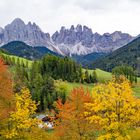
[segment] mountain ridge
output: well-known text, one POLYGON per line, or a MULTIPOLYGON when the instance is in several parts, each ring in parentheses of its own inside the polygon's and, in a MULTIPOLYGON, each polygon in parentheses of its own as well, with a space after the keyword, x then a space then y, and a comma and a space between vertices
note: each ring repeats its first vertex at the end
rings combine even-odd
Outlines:
POLYGON ((90 68, 99 68, 103 70, 110 71, 116 66, 123 65, 127 65, 131 66, 136 69, 140 67, 140 41, 140 37, 137 37, 137 38, 133 40, 133 41, 122 47, 113 52, 108 55, 101 58, 92 62, 92 65, 91 63, 90 68))
POLYGON ((79 24, 78 24, 75 28, 73 24, 70 28, 71 29, 66 29, 63 25, 60 30, 61 31, 56 31, 52 36, 48 33, 43 32, 39 26, 34 23, 29 22, 26 24, 19 18, 15 18, 11 23, 7 25, 3 28, 0 28, 0 44, 1 46, 12 41, 20 41, 24 42, 29 45, 34 47, 39 46, 44 46, 48 48, 50 50, 59 54, 64 55, 70 56, 75 55, 85 55, 93 53, 106 53, 111 52, 123 46, 128 43, 134 39, 134 37, 128 34, 117 31, 111 34, 109 33, 105 33, 101 35, 97 33, 93 33, 92 29, 86 26, 83 26, 79 24))

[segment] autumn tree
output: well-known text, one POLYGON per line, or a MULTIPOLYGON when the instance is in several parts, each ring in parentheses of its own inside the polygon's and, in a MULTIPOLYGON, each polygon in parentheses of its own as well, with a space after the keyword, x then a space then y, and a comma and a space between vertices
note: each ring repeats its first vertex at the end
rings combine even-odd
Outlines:
POLYGON ((14 103, 12 103, 13 99, 13 94, 12 79, 10 74, 8 70, 8 68, 4 63, 2 59, 0 59, 0 123, 2 123, 9 115, 9 113, 12 109, 13 111, 14 103))
POLYGON ((131 139, 134 140, 139 140, 140 138, 140 128, 135 129, 137 130, 131 132, 130 135, 131 139))
POLYGON ((20 93, 16 94, 15 101, 16 99, 16 107, 15 111, 13 111, 10 115, 9 120, 9 124, 7 128, 8 129, 3 130, 3 137, 7 139, 19 138, 23 138, 24 137, 24 133, 27 132, 31 131, 33 127, 37 126, 38 122, 36 118, 33 118, 33 114, 34 115, 37 108, 35 102, 31 100, 31 95, 28 89, 24 88, 23 88, 20 93))
POLYGON ((100 126, 99 135, 98 139, 105 140, 113 139, 122 140, 127 139, 129 136, 129 130, 133 129, 137 126, 140 121, 140 99, 134 97, 129 81, 125 78, 123 77, 118 78, 120 79, 115 79, 115 78, 110 82, 107 84, 102 85, 98 85, 93 89, 92 94, 93 102, 91 103, 86 103, 86 108, 89 110, 84 114, 87 115, 87 119, 91 124, 92 125, 96 126, 100 126))
POLYGON ((54 136, 54 133, 49 133, 51 132, 44 130, 46 129, 41 129, 37 127, 34 127, 33 129, 27 132, 25 130, 24 134, 25 140, 60 140, 58 138, 54 136))
POLYGON ((84 105, 85 103, 89 103, 91 100, 90 94, 88 90, 86 92, 83 87, 79 87, 81 88, 76 88, 70 93, 69 97, 64 104, 59 99, 58 101, 56 106, 57 106, 58 113, 57 118, 58 116, 59 120, 58 124, 55 129, 57 138, 58 136, 62 139, 67 140, 80 140, 85 139, 91 136, 92 138, 93 140, 95 138, 93 137, 92 137, 93 127, 85 118, 84 115, 85 110, 84 105))

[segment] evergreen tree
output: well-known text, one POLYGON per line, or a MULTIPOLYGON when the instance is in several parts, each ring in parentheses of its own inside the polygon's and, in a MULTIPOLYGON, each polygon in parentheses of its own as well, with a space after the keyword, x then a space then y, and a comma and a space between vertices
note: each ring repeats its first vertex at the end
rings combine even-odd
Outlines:
POLYGON ((88 70, 86 68, 85 75, 85 81, 88 83, 90 83, 90 79, 88 70))
POLYGON ((92 74, 92 82, 95 83, 99 80, 97 80, 97 75, 95 69, 92 74))
POLYGON ((135 74, 133 67, 129 66, 116 66, 112 71, 112 72, 115 76, 116 78, 120 76, 120 75, 124 75, 129 81, 130 79, 131 84, 132 83, 136 81, 138 80, 135 80, 136 76, 136 72, 135 74))

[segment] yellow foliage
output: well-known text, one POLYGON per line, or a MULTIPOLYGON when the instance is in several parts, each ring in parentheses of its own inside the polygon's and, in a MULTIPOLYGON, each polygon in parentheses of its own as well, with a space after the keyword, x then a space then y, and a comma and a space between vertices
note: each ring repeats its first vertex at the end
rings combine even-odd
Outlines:
POLYGON ((132 135, 130 135, 132 140, 140 140, 140 128, 138 128, 138 130, 137 128, 135 132, 134 130, 131 134, 132 135))
POLYGON ((32 118, 37 108, 35 102, 31 100, 31 95, 28 89, 25 88, 21 90, 21 93, 17 94, 16 95, 16 107, 15 111, 10 114, 9 121, 9 125, 8 123, 9 127, 8 126, 7 130, 4 130, 3 134, 5 138, 22 137, 22 133, 26 131, 31 130, 32 127, 37 126, 38 122, 36 118, 32 118))
POLYGON ((94 126, 99 126, 102 133, 98 138, 100 140, 113 139, 111 138, 118 140, 129 140, 130 138, 128 131, 129 133, 130 128, 133 128, 137 126, 140 121, 140 99, 134 97, 131 88, 129 81, 123 77, 120 77, 120 79, 114 79, 110 82, 108 84, 98 85, 92 90, 93 103, 86 103, 86 105, 85 105, 88 110, 85 114, 87 118, 90 122, 92 125, 92 122, 94 126))
POLYGON ((55 80, 55 87, 57 92, 62 93, 63 93, 67 92, 67 85, 68 87, 67 82, 60 80, 55 80))
POLYGON ((39 128, 36 127, 34 128, 30 131, 29 132, 25 132, 24 135, 26 138, 26 140, 58 140, 58 138, 54 137, 54 134, 53 133, 49 133, 49 132, 39 128))

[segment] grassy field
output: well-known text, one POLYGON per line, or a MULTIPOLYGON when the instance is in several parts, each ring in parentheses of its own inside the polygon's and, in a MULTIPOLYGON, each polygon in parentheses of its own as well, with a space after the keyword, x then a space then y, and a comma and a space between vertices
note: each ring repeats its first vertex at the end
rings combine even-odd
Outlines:
MULTIPOLYGON (((71 92, 73 88, 80 87, 80 86, 84 87, 85 91, 87 88, 90 92, 91 94, 92 91, 93 86, 94 88, 94 84, 88 84, 84 83, 86 84, 76 83, 69 83, 68 81, 67 85, 68 83, 68 85, 67 89, 68 87, 67 92, 70 93, 71 92)), ((135 96, 140 98, 140 83, 136 85, 131 89, 135 92, 134 93, 135 96)))
POLYGON ((73 88, 80 87, 80 86, 84 87, 85 91, 87 88, 91 93, 91 91, 94 86, 94 84, 88 84, 84 83, 86 84, 76 83, 72 83, 68 82, 67 85, 68 85, 68 89, 67 92, 70 93, 71 92, 73 88))
POLYGON ((111 80, 112 76, 112 74, 108 72, 98 69, 95 70, 97 74, 97 78, 99 82, 105 82, 111 80))
POLYGON ((140 76, 138 79, 137 77, 137 82, 140 83, 140 76))
POLYGON ((132 90, 134 91, 134 95, 139 98, 140 98, 140 87, 136 87, 132 90))
MULTIPOLYGON (((104 82, 111 80, 112 76, 112 74, 108 72, 98 69, 94 70, 96 71, 98 81, 103 83, 104 82)), ((93 72, 93 70, 88 70, 89 74, 92 74, 93 72)), ((83 71, 84 73, 86 69, 83 69, 83 71)))
POLYGON ((135 96, 140 98, 140 82, 138 82, 138 84, 133 87, 134 94, 135 96))
MULTIPOLYGON (((96 71, 98 81, 102 83, 103 83, 107 81, 111 80, 112 76, 112 74, 108 72, 98 69, 94 70, 96 71)), ((77 83, 72 83, 68 82, 68 94, 73 88, 83 86, 85 90, 86 89, 88 89, 91 93, 91 91, 94 86, 94 84, 90 84, 84 83, 85 84, 77 83)), ((88 70, 89 74, 92 74, 93 72, 93 70, 88 70)), ((83 71, 84 73, 86 69, 83 69, 83 71)))
MULTIPOLYGON (((112 74, 108 72, 98 69, 94 70, 96 71, 98 81, 101 83, 107 82, 107 81, 111 80, 112 76, 112 74)), ((89 89, 90 93, 91 91, 94 86, 93 84, 89 84, 83 83, 85 84, 77 83, 69 83, 68 81, 68 94, 73 88, 77 87, 82 86, 86 89, 89 89)), ((28 63, 29 67, 31 67, 31 66, 33 62, 33 61, 25 59, 25 58, 20 57, 12 55, 2 54, 2 55, 11 57, 12 59, 14 56, 15 60, 16 61, 17 61, 19 57, 20 62, 23 61, 24 63, 25 65, 28 60, 28 63)), ((140 97, 140 78, 138 78, 138 84, 133 87, 134 95, 138 97, 140 97)), ((93 70, 88 70, 89 74, 92 74, 93 72, 93 70)), ((83 72, 85 72, 85 69, 83 69, 83 72)))
POLYGON ((12 55, 2 54, 3 56, 7 56, 11 58, 15 58, 15 62, 17 62, 18 58, 20 62, 24 61, 23 62, 26 66, 27 61, 30 68, 31 66, 33 62, 33 61, 25 59, 25 58, 20 57, 12 55))
MULTIPOLYGON (((102 70, 98 69, 96 69, 97 78, 99 82, 103 83, 107 81, 111 80, 112 76, 112 74, 108 72, 106 72, 102 70)), ((83 83, 85 84, 75 83, 68 83, 68 92, 70 92, 73 88, 77 87, 82 86, 86 89, 90 89, 89 90, 91 93, 93 86, 94 88, 94 84, 89 84, 83 83)), ((135 96, 140 98, 140 78, 136 79, 138 80, 138 83, 132 88, 134 92, 134 94, 135 96)), ((90 74, 91 72, 92 74, 93 70, 88 70, 90 74)), ((85 69, 82 70, 85 71, 85 69)))
MULTIPOLYGON (((94 70, 96 71, 98 81, 101 82, 105 82, 111 79, 112 75, 111 73, 98 69, 94 70)), ((7 56, 11 58, 15 58, 15 61, 16 63, 19 57, 20 62, 23 61, 24 63, 25 65, 27 61, 30 68, 31 66, 33 62, 33 61, 25 59, 25 58, 20 57, 12 55, 3 54, 1 55, 7 56)), ((93 70, 88 70, 91 75, 93 72, 93 70)), ((83 72, 85 72, 85 69, 83 69, 83 72)), ((83 86, 87 86, 89 85, 85 85, 83 86)), ((78 84, 73 84, 76 85, 78 84)))

